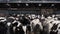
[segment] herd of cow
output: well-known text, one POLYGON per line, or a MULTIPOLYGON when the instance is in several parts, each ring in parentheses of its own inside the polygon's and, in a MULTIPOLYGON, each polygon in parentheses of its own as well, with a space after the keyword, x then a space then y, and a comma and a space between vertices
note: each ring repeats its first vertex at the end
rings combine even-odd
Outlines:
POLYGON ((0 34, 60 34, 60 21, 58 17, 54 15, 49 16, 45 17, 44 15, 40 15, 30 14, 31 15, 27 14, 26 15, 24 14, 16 14, 18 15, 14 14, 9 16, 0 17, 0 34))

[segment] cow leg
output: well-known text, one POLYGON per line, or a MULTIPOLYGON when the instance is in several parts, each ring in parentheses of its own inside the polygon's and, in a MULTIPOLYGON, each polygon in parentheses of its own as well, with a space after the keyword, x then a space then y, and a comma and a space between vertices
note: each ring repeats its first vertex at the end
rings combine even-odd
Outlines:
POLYGON ((26 26, 23 26, 23 29, 25 33, 26 34, 26 26))

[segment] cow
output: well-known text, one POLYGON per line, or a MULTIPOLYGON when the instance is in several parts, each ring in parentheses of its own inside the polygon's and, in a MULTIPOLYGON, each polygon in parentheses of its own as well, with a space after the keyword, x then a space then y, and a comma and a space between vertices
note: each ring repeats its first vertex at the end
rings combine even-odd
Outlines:
POLYGON ((43 30, 43 27, 39 19, 36 19, 32 20, 30 24, 31 28, 31 32, 32 30, 34 33, 34 29, 37 24, 39 25, 40 30, 43 30))

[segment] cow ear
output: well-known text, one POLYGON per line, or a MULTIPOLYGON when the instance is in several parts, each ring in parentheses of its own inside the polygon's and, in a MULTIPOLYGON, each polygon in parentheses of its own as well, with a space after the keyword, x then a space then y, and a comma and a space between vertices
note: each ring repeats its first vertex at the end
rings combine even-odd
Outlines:
POLYGON ((60 27, 57 28, 60 29, 60 27))

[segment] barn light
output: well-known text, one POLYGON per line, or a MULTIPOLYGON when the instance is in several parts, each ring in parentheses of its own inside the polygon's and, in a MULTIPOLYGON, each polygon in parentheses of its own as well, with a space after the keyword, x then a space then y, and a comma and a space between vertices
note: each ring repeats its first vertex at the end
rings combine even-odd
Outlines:
POLYGON ((31 0, 27 0, 29 1, 31 0))
POLYGON ((11 0, 6 0, 9 1, 11 0))
POLYGON ((41 6, 41 4, 38 5, 41 6))
POLYGON ((6 5, 9 6, 11 5, 7 3, 6 5))
POLYGON ((29 6, 29 4, 26 4, 26 6, 29 6))
POLYGON ((16 4, 19 6, 20 6, 20 4, 16 4))
POLYGON ((50 5, 53 6, 54 6, 54 4, 50 5))

